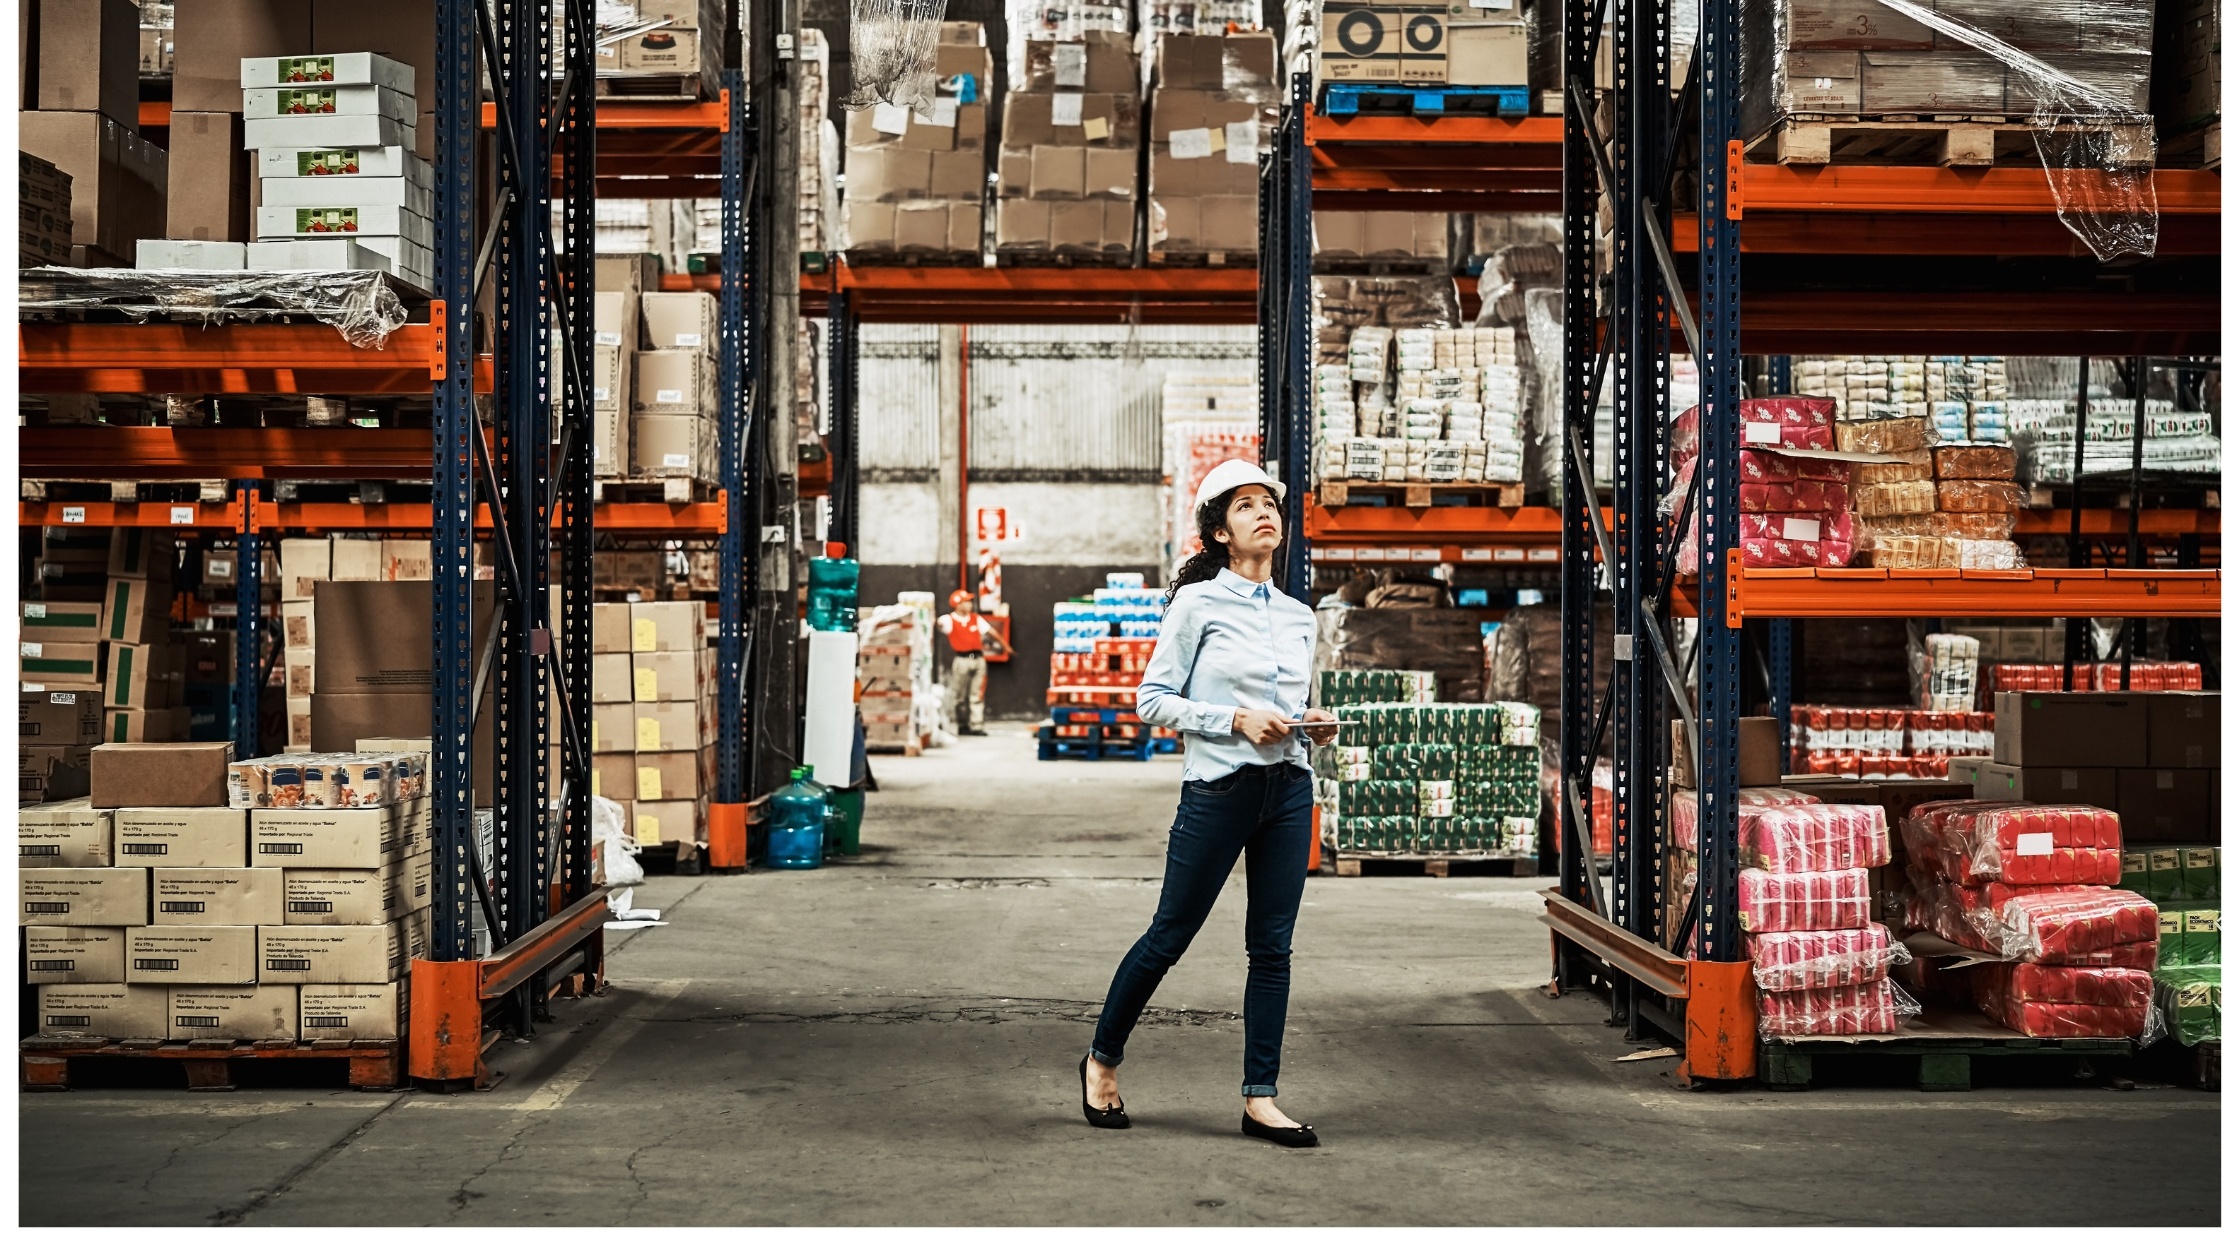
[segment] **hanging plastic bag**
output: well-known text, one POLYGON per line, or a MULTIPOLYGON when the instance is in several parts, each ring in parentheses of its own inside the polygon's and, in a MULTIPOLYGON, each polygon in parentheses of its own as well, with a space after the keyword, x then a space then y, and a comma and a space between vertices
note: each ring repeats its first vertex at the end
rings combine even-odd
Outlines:
POLYGON ((855 88, 843 104, 848 109, 866 109, 883 103, 918 111, 931 111, 935 95, 935 48, 947 0, 851 0, 849 38, 855 88))

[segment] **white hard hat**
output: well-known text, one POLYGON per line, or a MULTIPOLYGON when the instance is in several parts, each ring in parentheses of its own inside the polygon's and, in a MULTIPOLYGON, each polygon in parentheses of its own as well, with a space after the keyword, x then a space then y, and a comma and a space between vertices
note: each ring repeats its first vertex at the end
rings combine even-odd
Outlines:
POLYGON ((1193 511, 1202 506, 1210 499, 1243 486, 1260 485, 1269 488, 1280 502, 1285 493, 1284 484, 1269 475, 1259 466, 1241 459, 1229 459, 1211 470, 1200 483, 1194 500, 1193 511))

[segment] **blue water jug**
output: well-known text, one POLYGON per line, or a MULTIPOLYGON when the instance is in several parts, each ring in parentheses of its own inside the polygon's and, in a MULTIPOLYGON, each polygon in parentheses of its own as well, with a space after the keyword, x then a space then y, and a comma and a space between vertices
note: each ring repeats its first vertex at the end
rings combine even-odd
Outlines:
POLYGON ((846 557, 846 544, 827 543, 825 556, 811 558, 809 562, 808 621, 813 630, 840 631, 854 630, 856 622, 860 567, 857 561, 846 557))
POLYGON ((777 869, 817 869, 823 864, 825 818, 827 807, 824 790, 808 781, 808 767, 797 767, 792 770, 789 785, 772 793, 768 799, 769 820, 766 864, 777 869))

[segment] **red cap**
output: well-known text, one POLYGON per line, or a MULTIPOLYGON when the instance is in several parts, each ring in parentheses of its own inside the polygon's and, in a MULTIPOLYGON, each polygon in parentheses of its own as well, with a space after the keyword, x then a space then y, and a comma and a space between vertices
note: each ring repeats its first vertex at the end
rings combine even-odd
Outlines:
POLYGON ((836 560, 846 558, 847 552, 847 543, 828 541, 824 545, 827 558, 836 560))

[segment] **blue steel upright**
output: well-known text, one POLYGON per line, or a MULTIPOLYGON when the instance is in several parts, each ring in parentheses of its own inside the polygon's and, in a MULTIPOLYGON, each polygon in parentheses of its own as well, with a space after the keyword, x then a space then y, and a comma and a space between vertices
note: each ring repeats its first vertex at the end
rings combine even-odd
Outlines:
POLYGON ((752 609, 752 562, 760 541, 750 469, 754 466, 748 433, 750 364, 754 342, 749 325, 750 290, 745 213, 747 189, 747 97, 744 72, 728 67, 721 77, 728 109, 721 141, 721 286, 719 292, 718 457, 726 504, 725 530, 720 540, 718 580, 717 774, 714 801, 735 804, 748 800, 751 757, 745 699, 748 660, 747 619, 752 609))
POLYGON ((266 681, 267 661, 263 648, 265 627, 262 615, 262 556, 256 519, 260 504, 259 483, 254 481, 235 482, 235 497, 242 514, 236 535, 236 606, 232 736, 236 757, 251 758, 261 755, 261 691, 266 681))

